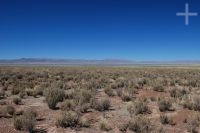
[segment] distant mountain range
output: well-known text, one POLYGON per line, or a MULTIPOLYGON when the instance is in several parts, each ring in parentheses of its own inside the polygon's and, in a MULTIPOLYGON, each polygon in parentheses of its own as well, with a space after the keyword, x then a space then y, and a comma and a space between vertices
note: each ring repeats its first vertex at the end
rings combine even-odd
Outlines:
POLYGON ((0 65, 57 65, 76 66, 123 66, 142 65, 200 65, 200 60, 196 61, 141 61, 123 60, 113 59, 97 60, 93 60, 75 59, 51 59, 33 58, 22 58, 20 59, 1 59, 0 61, 0 65))

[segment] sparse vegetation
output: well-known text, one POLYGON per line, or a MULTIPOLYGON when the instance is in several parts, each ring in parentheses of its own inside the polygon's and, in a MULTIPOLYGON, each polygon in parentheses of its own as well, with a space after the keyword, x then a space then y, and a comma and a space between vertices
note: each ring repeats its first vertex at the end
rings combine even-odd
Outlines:
POLYGON ((197 133, 200 127, 200 116, 199 118, 200 106, 199 90, 200 84, 200 70, 197 66, 192 68, 188 67, 183 69, 178 67, 136 67, 132 68, 124 67, 48 67, 44 66, 30 67, 23 66, 17 67, 12 66, 8 67, 0 66, 0 123, 4 123, 0 127, 3 132, 18 130, 25 132, 52 132, 95 132, 124 132, 147 133, 156 132, 154 133, 175 132, 186 132, 197 133), (33 106, 37 113, 31 109, 33 106), (52 128, 54 123, 57 125, 52 128), (10 126, 13 122, 14 126, 10 126))

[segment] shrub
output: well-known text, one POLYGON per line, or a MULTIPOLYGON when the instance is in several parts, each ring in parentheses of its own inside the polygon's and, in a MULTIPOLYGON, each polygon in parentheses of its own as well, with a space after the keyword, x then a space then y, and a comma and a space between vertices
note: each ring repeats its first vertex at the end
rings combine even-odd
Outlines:
POLYGON ((174 110, 172 108, 172 102, 168 100, 164 99, 161 99, 158 103, 159 109, 161 112, 170 111, 174 110))
POLYGON ((4 90, 0 90, 0 99, 6 98, 5 97, 5 91, 4 90))
POLYGON ((134 115, 143 114, 147 113, 151 113, 151 112, 148 107, 147 104, 147 102, 146 101, 141 99, 137 99, 136 101, 129 104, 127 108, 128 112, 130 113, 131 117, 134 115))
POLYGON ((180 98, 188 93, 185 89, 182 89, 174 88, 169 91, 171 97, 176 98, 180 98))
POLYGON ((76 93, 74 89, 69 89, 71 90, 67 90, 67 92, 65 94, 65 98, 68 99, 74 99, 76 95, 76 93))
POLYGON ((40 86, 36 86, 38 87, 35 87, 34 92, 33 92, 35 96, 39 96, 37 95, 42 96, 43 96, 43 90, 40 86))
POLYGON ((157 101, 157 98, 152 96, 151 98, 150 96, 150 100, 153 102, 157 101))
POLYGON ((12 95, 16 95, 20 93, 20 89, 16 87, 13 87, 11 90, 12 95))
POLYGON ((27 96, 34 96, 34 91, 31 89, 26 89, 27 96))
POLYGON ((62 114, 61 115, 57 120, 56 123, 57 128, 58 127, 60 127, 65 128, 70 127, 72 128, 81 126, 80 119, 79 113, 78 115, 76 112, 70 111, 62 114))
POLYGON ((86 111, 90 108, 90 104, 88 103, 83 104, 78 106, 78 111, 80 111, 82 113, 88 112, 86 111))
POLYGON ((26 95, 26 92, 25 91, 21 91, 19 94, 19 97, 23 99, 26 95))
POLYGON ((154 86, 153 90, 159 92, 164 92, 165 89, 164 86, 160 85, 156 85, 158 86, 154 86))
POLYGON ((183 103, 183 107, 186 108, 190 110, 192 110, 194 105, 193 104, 189 99, 186 99, 183 103))
POLYGON ((50 109, 55 109, 57 104, 57 103, 62 101, 64 97, 64 91, 60 89, 51 89, 53 88, 49 89, 46 91, 46 95, 45 93, 47 103, 50 109))
POLYGON ((198 131, 200 120, 199 114, 197 114, 193 115, 188 117, 190 118, 186 119, 186 127, 188 131, 188 132, 193 133, 198 133, 198 131))
POLYGON ((118 126, 119 131, 122 131, 120 132, 125 133, 127 130, 129 126, 128 124, 122 124, 118 126))
POLYGON ((126 102, 131 101, 133 97, 132 94, 131 94, 127 92, 123 92, 121 98, 122 100, 126 102))
POLYGON ((109 125, 107 121, 104 119, 102 120, 101 121, 99 125, 100 126, 100 130, 108 132, 109 130, 113 130, 112 129, 109 125))
POLYGON ((20 117, 15 117, 14 120, 14 126, 16 130, 22 130, 24 125, 24 117, 22 116, 18 116, 20 117))
POLYGON ((7 114, 8 113, 10 115, 14 115, 15 111, 15 108, 13 106, 9 105, 6 107, 7 114))
POLYGON ((129 130, 134 131, 136 133, 150 133, 153 129, 153 127, 149 119, 146 118, 142 116, 136 116, 130 120, 129 125, 129 130))
POLYGON ((81 119, 80 117, 79 126, 81 127, 85 127, 86 128, 90 127, 90 123, 87 119, 82 117, 81 119))
POLYGON ((65 100, 61 105, 60 108, 62 111, 66 111, 75 110, 76 105, 75 104, 73 100, 67 100, 69 99, 65 100))
POLYGON ((14 102, 17 106, 18 105, 22 102, 21 98, 17 97, 14 97, 13 100, 13 104, 14 102))
POLYGON ((122 96, 123 90, 122 88, 117 88, 116 91, 117 94, 120 98, 122 96))
POLYGON ((198 87, 199 85, 198 84, 198 80, 194 79, 193 79, 188 82, 188 86, 194 87, 198 87))
POLYGON ((81 97, 79 97, 80 101, 79 100, 79 104, 82 104, 89 103, 94 94, 93 93, 91 90, 82 90, 81 93, 81 97))
POLYGON ((24 113, 23 111, 23 115, 27 117, 34 118, 38 117, 37 116, 37 112, 35 110, 31 109, 27 109, 24 113))
POLYGON ((169 118, 166 114, 161 114, 160 116, 160 120, 163 125, 170 124, 171 125, 175 125, 175 122, 171 119, 173 118, 169 118))
POLYGON ((104 99, 104 100, 99 101, 95 103, 94 108, 99 111, 102 111, 109 110, 109 109, 111 106, 111 104, 109 100, 108 99, 104 99))
POLYGON ((114 96, 115 95, 113 89, 112 89, 108 87, 103 91, 109 96, 114 96))
POLYGON ((15 117, 14 120, 14 126, 16 130, 24 130, 30 132, 30 133, 34 132, 34 131, 36 120, 37 113, 34 111, 32 110, 28 110, 21 115, 23 116, 15 117))
POLYGON ((193 109, 199 111, 200 111, 200 97, 198 96, 196 96, 195 98, 194 96, 193 103, 194 101, 193 105, 193 109))

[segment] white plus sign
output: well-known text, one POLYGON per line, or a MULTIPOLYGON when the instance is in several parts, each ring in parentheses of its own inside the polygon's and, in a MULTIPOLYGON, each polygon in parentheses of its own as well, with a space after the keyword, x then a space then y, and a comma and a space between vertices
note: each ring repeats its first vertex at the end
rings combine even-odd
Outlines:
POLYGON ((185 13, 177 13, 177 16, 185 16, 185 25, 189 25, 189 16, 196 16, 199 14, 195 13, 190 13, 189 10, 189 6, 187 2, 185 5, 185 9, 186 7, 185 11, 186 10, 185 13))

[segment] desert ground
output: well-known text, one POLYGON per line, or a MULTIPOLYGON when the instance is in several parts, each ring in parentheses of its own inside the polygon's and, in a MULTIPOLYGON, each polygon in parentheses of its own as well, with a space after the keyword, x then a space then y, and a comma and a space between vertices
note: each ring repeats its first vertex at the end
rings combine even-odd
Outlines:
POLYGON ((118 133, 169 133, 196 133, 200 132, 200 72, 200 67, 69 67, 19 66, 0 66, 0 133, 24 133, 28 132, 35 133, 99 133, 103 132, 118 133))

